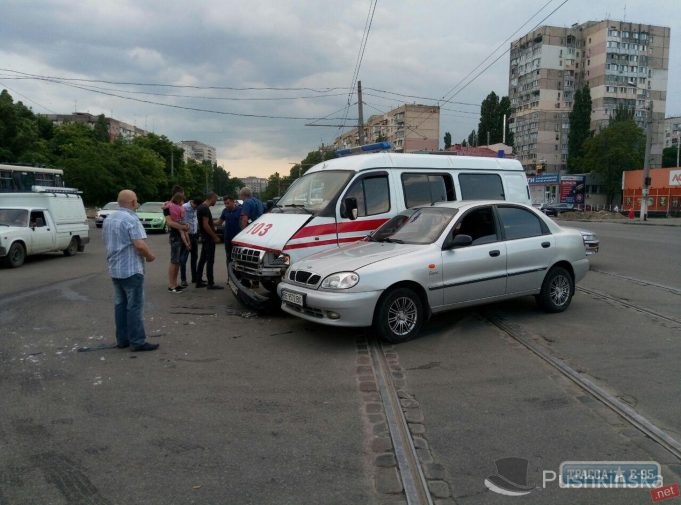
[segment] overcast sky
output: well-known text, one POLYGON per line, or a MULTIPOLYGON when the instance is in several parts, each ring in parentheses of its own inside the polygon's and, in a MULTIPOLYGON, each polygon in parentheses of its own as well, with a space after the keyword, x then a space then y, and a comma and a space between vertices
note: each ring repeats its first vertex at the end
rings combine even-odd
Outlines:
POLYGON ((0 87, 38 113, 101 113, 175 140, 198 140, 216 147, 219 163, 235 177, 266 176, 276 171, 287 175, 292 165, 322 143, 329 144, 342 130, 336 125, 356 123, 357 97, 349 94, 355 72, 362 83, 365 118, 410 102, 441 105, 440 143, 448 130, 457 143, 477 127, 480 102, 492 91, 501 96, 508 95, 509 43, 541 24, 566 26, 591 20, 613 19, 672 27, 666 116, 681 115, 681 1, 677 0, 481 0, 477 2, 454 0, 378 0, 374 11, 374 0, 249 0, 183 0, 2 0, 0 15, 0 87), (371 24, 359 67, 356 71, 367 25, 371 24), (498 61, 472 80, 498 56, 498 61))

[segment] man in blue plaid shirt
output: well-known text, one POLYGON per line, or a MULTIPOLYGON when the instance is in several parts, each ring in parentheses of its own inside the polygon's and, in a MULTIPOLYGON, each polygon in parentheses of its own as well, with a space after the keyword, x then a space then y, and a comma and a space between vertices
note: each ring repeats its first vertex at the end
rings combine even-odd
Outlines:
POLYGON ((151 351, 157 349, 159 345, 146 342, 146 336, 143 319, 144 305, 144 284, 145 262, 155 261, 155 257, 146 243, 147 235, 135 211, 138 205, 136 194, 130 190, 121 190, 117 199, 120 209, 108 216, 103 225, 103 239, 106 247, 108 270, 114 284, 115 304, 116 346, 121 349, 130 347, 132 351, 151 351))

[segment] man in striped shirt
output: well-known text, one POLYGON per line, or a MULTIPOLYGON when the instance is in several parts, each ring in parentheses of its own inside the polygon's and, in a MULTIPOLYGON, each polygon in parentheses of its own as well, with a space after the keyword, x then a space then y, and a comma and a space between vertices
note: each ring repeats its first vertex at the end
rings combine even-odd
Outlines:
POLYGON ((108 270, 114 284, 115 306, 116 346, 120 349, 130 347, 134 351, 151 351, 157 349, 159 345, 146 342, 146 336, 143 319, 144 305, 144 284, 145 262, 155 261, 155 257, 146 242, 146 233, 135 211, 138 205, 136 194, 130 190, 121 190, 117 199, 120 209, 108 216, 103 225, 103 239, 106 247, 108 270))

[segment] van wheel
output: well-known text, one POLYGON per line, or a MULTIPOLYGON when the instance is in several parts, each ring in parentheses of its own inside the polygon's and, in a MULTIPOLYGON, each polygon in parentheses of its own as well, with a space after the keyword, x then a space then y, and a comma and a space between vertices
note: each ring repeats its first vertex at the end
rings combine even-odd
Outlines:
POLYGON ((568 308, 571 302, 572 297, 574 294, 574 282, 569 272, 561 267, 553 267, 547 274, 543 282, 541 290, 536 299, 541 308, 547 312, 554 313, 561 312, 568 308))
POLYGON ((17 268, 23 265, 26 257, 26 251, 23 244, 14 242, 10 248, 8 254, 5 258, 5 262, 9 267, 13 268, 17 268))
POLYGON ((416 292, 408 288, 399 288, 389 291, 380 298, 376 309, 374 319, 374 327, 376 332, 385 340, 392 343, 400 343, 415 338, 419 332, 424 320, 424 313, 422 301, 416 292))
POLYGON ((63 250, 64 255, 67 256, 72 256, 76 254, 78 250, 78 242, 77 238, 73 237, 70 242, 67 248, 63 250))

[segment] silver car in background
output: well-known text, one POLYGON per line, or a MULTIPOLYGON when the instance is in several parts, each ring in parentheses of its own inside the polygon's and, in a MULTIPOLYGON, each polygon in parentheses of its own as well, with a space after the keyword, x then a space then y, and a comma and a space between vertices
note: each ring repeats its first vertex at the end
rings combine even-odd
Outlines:
POLYGON ((114 212, 120 208, 118 202, 108 202, 105 206, 97 210, 95 221, 96 228, 102 228, 104 220, 110 213, 114 212))
POLYGON ((379 335, 394 344, 416 337, 425 321, 433 314, 446 310, 534 294, 539 305, 548 312, 561 312, 569 306, 578 281, 584 277, 589 267, 582 236, 578 230, 562 227, 539 211, 527 205, 496 201, 458 201, 408 209, 394 217, 362 241, 307 257, 290 266, 277 289, 285 312, 313 322, 335 326, 358 327, 373 326, 379 335))

